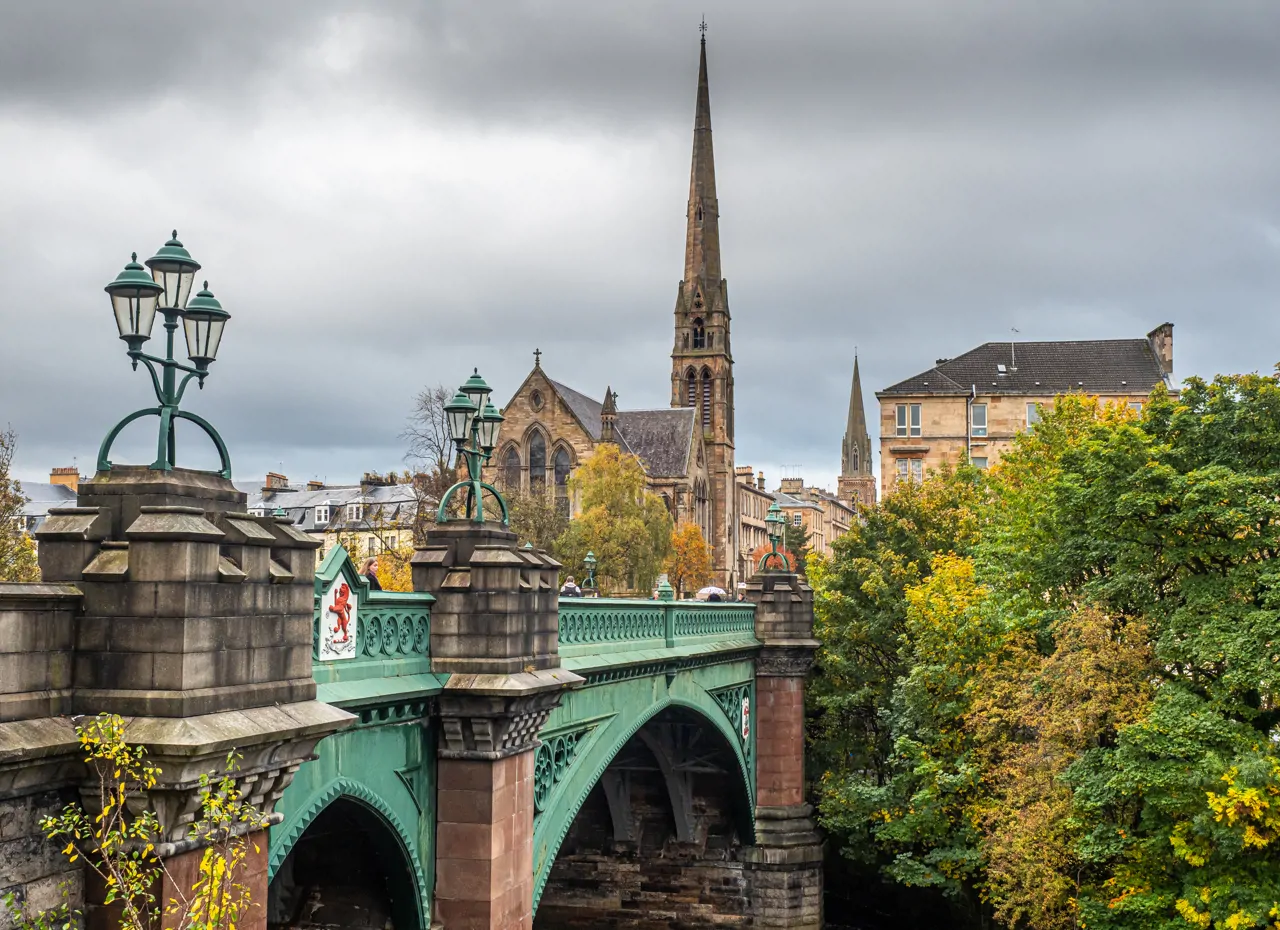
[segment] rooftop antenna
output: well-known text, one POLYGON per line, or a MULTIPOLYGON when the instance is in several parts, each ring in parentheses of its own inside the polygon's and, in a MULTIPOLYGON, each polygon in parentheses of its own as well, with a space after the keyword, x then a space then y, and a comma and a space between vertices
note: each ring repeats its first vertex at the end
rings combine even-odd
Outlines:
MULTIPOLYGON (((1016 359, 1016 343, 1011 338, 1011 362, 1010 371, 1017 372, 1016 359)), ((1021 332, 1015 327, 1011 327, 1011 333, 1015 335, 1021 332)))

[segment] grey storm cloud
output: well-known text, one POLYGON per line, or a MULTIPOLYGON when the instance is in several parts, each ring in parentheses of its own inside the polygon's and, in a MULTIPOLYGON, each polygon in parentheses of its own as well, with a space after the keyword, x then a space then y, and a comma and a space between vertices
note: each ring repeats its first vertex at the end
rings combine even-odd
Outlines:
MULTIPOLYGON (((1280 279, 1280 9, 1270 2, 966 2, 919 0, 843 3, 350 3, 346 2, 8 4, 0 37, 0 420, 19 431, 19 474, 34 480, 75 457, 85 472, 112 421, 150 400, 143 376, 129 371, 101 289, 134 250, 150 255, 175 224, 233 317, 208 386, 187 400, 227 437, 240 480, 281 468, 293 478, 348 479, 401 464, 403 422, 417 388, 458 381, 478 365, 503 401, 526 375, 537 346, 551 375, 597 397, 611 383, 625 407, 668 402, 671 315, 681 263, 700 16, 706 13, 724 264, 733 312, 739 463, 834 483, 855 344, 874 423, 873 391, 986 340, 1130 337, 1171 319, 1178 375, 1270 369, 1280 356, 1275 308, 1280 279)), ((153 439, 141 423, 122 437, 121 457, 145 461, 153 439)), ((212 452, 193 442, 192 465, 212 452)))

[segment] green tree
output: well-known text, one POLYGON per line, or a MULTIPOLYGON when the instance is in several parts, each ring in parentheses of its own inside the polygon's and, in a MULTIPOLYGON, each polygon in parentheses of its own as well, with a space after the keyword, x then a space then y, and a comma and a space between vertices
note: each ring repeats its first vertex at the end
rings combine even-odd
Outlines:
POLYGON ((793 570, 801 574, 807 574, 807 563, 812 551, 810 530, 804 524, 796 525, 793 520, 788 519, 784 527, 783 541, 782 546, 790 554, 794 556, 793 570))
POLYGON ((615 444, 605 443, 582 462, 569 479, 570 491, 577 495, 581 505, 581 513, 572 520, 557 542, 556 553, 566 565, 579 565, 589 550, 598 559, 597 578, 602 591, 617 592, 649 591, 668 552, 673 525, 669 512, 660 498, 647 490, 643 467, 634 455, 623 453, 615 444))
POLYGON ((566 509, 557 505, 557 501, 544 492, 524 492, 516 488, 503 488, 503 496, 507 500, 510 514, 510 529, 517 534, 521 542, 532 542, 535 547, 549 551, 554 555, 558 555, 557 542, 567 529, 570 521, 566 509))
POLYGON ((0 582, 36 582, 41 579, 33 543, 20 524, 27 498, 22 492, 20 483, 11 477, 10 469, 16 448, 16 433, 11 429, 0 431, 0 582))

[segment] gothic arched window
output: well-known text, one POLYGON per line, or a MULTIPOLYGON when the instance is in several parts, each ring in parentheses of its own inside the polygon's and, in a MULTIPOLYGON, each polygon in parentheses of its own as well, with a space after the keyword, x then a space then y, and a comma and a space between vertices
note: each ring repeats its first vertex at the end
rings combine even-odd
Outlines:
POLYGON ((503 454, 500 463, 499 476, 500 480, 505 487, 512 490, 518 490, 520 485, 521 462, 518 447, 510 444, 503 454))
POLYGON ((712 381, 712 376, 709 369, 704 368, 702 372, 702 398, 701 396, 702 406, 701 415, 703 427, 708 429, 711 425, 712 381))
POLYGON ((851 472, 856 473, 859 467, 859 451, 856 445, 851 449, 850 460, 850 468, 851 472))
POLYGON ((545 490, 546 482, 547 458, 546 442, 541 432, 534 431, 529 440, 529 466, 530 490, 534 492, 545 490))
POLYGON ((693 349, 700 349, 706 347, 706 335, 703 318, 699 317, 693 320, 693 349))
POLYGON ((567 516, 569 509, 568 488, 567 484, 571 468, 571 462, 569 454, 564 447, 558 447, 555 452, 553 458, 553 469, 556 505, 563 515, 567 516))
POLYGON ((694 369, 690 368, 687 372, 686 378, 687 382, 685 395, 686 405, 692 407, 696 407, 698 395, 697 384, 697 376, 694 369))

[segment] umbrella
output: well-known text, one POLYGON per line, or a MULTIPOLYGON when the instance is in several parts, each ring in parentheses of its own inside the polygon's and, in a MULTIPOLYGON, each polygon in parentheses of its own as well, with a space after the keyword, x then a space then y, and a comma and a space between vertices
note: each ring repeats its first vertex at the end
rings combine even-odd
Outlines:
POLYGON ((695 597, 700 600, 711 600, 713 595, 722 600, 727 597, 727 593, 723 588, 716 586, 707 586, 698 590, 695 597))

